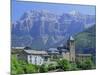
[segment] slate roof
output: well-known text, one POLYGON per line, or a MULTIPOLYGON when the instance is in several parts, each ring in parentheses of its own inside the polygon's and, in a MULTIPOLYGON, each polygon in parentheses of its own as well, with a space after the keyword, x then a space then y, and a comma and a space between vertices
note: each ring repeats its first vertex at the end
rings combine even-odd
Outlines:
POLYGON ((42 51, 34 50, 24 50, 26 53, 31 54, 42 55, 46 55, 49 54, 45 51, 42 51))
POLYGON ((56 48, 49 48, 48 51, 58 51, 58 49, 56 48))
POLYGON ((56 48, 49 48, 47 52, 50 54, 59 54, 59 50, 56 48))

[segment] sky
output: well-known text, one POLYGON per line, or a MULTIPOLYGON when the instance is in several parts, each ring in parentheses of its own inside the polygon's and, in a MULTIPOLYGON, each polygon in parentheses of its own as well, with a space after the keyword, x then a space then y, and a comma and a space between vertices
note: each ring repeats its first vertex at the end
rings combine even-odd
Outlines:
POLYGON ((19 19, 23 14, 25 12, 29 11, 33 9, 40 10, 45 10, 43 9, 48 10, 50 11, 58 14, 67 13, 74 11, 81 12, 79 13, 90 15, 95 15, 95 6, 87 5, 83 5, 69 4, 59 4, 55 3, 57 4, 53 3, 44 3, 34 2, 30 2, 18 1, 12 0, 11 12, 12 14, 12 22, 14 22, 18 20, 19 20, 19 19))

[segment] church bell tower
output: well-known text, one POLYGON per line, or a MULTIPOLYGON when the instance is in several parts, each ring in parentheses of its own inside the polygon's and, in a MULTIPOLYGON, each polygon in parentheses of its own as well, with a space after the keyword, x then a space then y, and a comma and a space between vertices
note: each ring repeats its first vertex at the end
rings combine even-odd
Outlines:
POLYGON ((70 60, 71 62, 75 62, 75 41, 73 37, 72 36, 68 39, 67 44, 68 42, 67 46, 69 50, 69 54, 70 60))

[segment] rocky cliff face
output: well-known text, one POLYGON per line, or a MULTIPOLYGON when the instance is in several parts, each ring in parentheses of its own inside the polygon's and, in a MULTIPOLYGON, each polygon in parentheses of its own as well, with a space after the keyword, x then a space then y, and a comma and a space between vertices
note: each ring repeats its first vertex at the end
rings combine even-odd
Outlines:
POLYGON ((53 13, 49 11, 45 10, 30 10, 32 11, 25 12, 18 21, 12 24, 12 33, 11 31, 12 37, 12 46, 28 46, 32 47, 36 49, 43 49, 51 47, 55 47, 58 46, 66 40, 63 39, 67 39, 70 35, 74 35, 78 33, 83 31, 83 30, 88 28, 95 24, 95 15, 84 15, 78 12, 74 11, 75 12, 64 13, 60 15, 56 15, 56 13, 53 13))

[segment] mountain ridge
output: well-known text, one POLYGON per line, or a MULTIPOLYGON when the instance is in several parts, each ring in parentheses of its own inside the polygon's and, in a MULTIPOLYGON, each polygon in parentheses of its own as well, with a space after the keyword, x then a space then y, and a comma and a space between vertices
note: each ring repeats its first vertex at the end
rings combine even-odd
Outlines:
POLYGON ((12 37, 11 35, 12 39, 12 46, 30 46, 36 49, 44 49, 55 46, 56 47, 60 45, 60 44, 56 46, 55 45, 59 42, 66 38, 66 40, 69 36, 74 35, 85 30, 85 29, 91 27, 94 23, 95 25, 95 16, 91 15, 85 15, 81 14, 77 16, 77 15, 75 16, 74 14, 74 16, 68 13, 64 14, 66 13, 60 15, 56 15, 56 13, 53 13, 46 10, 47 11, 43 10, 45 11, 40 10, 36 10, 32 11, 32 10, 28 12, 23 14, 22 17, 17 22, 12 24, 12 33, 11 31, 12 37), (86 27, 85 25, 90 25, 86 27))

